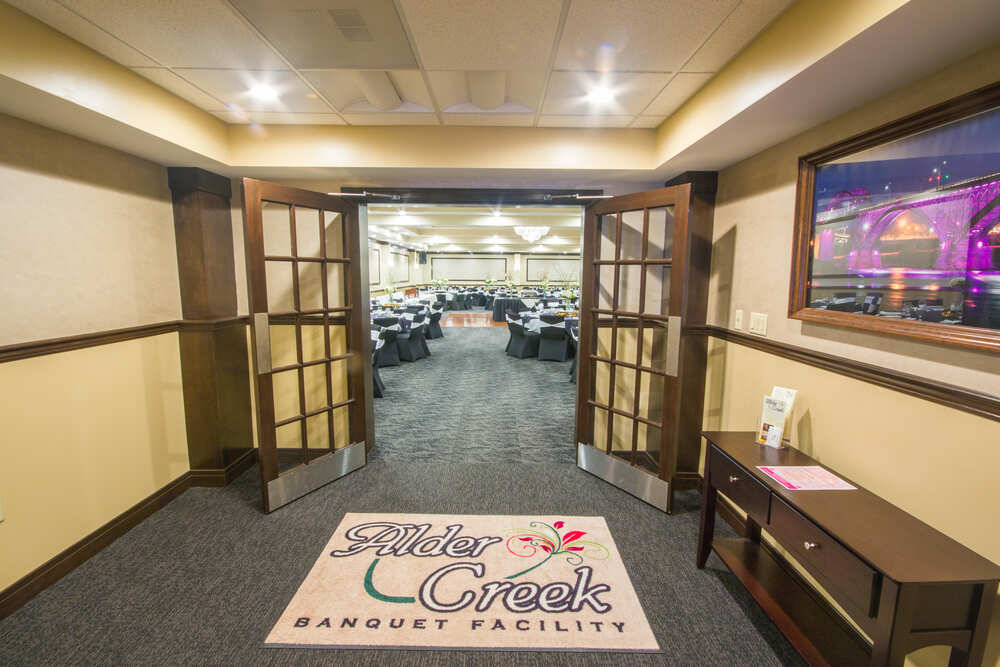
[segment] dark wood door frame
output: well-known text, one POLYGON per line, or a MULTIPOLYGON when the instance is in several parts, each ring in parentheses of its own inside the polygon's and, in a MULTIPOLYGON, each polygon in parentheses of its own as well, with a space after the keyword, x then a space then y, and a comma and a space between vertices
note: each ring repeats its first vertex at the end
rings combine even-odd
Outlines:
POLYGON ((248 289, 253 347, 260 464, 264 509, 268 512, 364 464, 366 452, 374 446, 372 414, 372 375, 370 353, 367 253, 361 254, 361 239, 368 229, 355 201, 246 178, 242 181, 248 289), (267 255, 264 243, 263 202, 271 202, 289 206, 290 256, 267 255), (266 268, 267 263, 291 264, 293 311, 280 313, 269 310, 266 268), (273 374, 292 370, 298 374, 299 414, 277 423, 275 418, 273 374), (294 422, 300 423, 303 464, 282 474, 279 470, 276 428, 294 422), (269 327, 275 322, 295 324, 296 363, 274 368, 271 363, 269 327), (298 254, 296 205, 318 213, 319 259, 298 254), (323 307, 319 309, 303 308, 300 297, 299 266, 319 264, 323 307), (317 363, 325 366, 326 398, 323 408, 306 411, 304 369, 317 363), (313 458, 308 442, 306 419, 322 414, 328 417, 326 453, 313 458), (323 325, 324 357, 308 361, 303 359, 302 324, 323 325), (329 211, 340 215, 343 253, 337 258, 327 247, 326 215, 329 211), (334 411, 346 407, 349 412, 349 446, 336 449, 334 411), (347 400, 333 401, 332 364, 346 361, 347 400), (328 268, 339 265, 343 267, 343 305, 337 305, 330 293, 328 268), (330 324, 346 325, 346 353, 331 353, 330 324))

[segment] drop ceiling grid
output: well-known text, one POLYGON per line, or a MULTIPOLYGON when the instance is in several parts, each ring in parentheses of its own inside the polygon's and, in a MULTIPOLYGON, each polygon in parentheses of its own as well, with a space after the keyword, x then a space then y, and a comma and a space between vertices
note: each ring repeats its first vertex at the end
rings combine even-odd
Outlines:
POLYGON ((672 113, 791 4, 793 0, 511 0, 368 0, 356 6, 370 27, 371 43, 343 39, 329 11, 354 5, 337 0, 132 0, 10 0, 11 4, 132 69, 139 74, 227 122, 423 125, 525 125, 555 127, 655 127, 672 113), (507 105, 485 112, 469 105, 464 72, 479 70, 507 71, 507 105), (379 111, 367 103, 354 76, 359 69, 385 71, 405 104, 391 111, 379 111), (286 88, 279 105, 249 100, 248 88, 260 81, 286 88), (603 81, 619 91, 613 105, 598 109, 584 101, 589 88, 603 81), (323 38, 336 30, 337 41, 323 38))

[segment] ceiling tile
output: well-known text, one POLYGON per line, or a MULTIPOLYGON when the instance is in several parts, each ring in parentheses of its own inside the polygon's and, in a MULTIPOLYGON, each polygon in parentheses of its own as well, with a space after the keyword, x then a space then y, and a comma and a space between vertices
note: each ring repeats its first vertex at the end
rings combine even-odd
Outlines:
POLYGON ((534 114, 528 113, 513 114, 497 113, 447 113, 442 116, 445 125, 472 126, 532 126, 534 119, 534 114))
POLYGON ((376 113, 344 114, 344 118, 352 125, 437 125, 438 121, 436 115, 432 113, 408 113, 380 112, 376 113))
MULTIPOLYGON (((541 71, 508 71, 506 78, 506 104, 522 108, 517 110, 532 110, 537 109, 546 74, 541 71)), ((447 71, 428 71, 428 78, 438 104, 442 110, 469 103, 469 95, 467 83, 466 72, 449 70, 447 71)), ((473 107, 467 111, 479 111, 473 107)), ((466 111, 466 109, 457 109, 457 111, 466 111)))
POLYGON ((666 116, 638 116, 632 124, 631 127, 636 128, 657 128, 666 118, 666 116))
POLYGON ((387 72, 397 92, 402 100, 425 108, 433 112, 434 106, 430 93, 424 80, 423 75, 419 70, 398 70, 387 72))
POLYGON ((638 71, 677 71, 737 4, 738 0, 578 0, 573 0, 562 36, 556 61, 555 69, 638 71))
POLYGON ((311 70, 302 72, 303 76, 307 79, 339 110, 356 103, 363 102, 365 99, 356 78, 356 72, 351 70, 311 70))
POLYGON ((795 0, 743 0, 739 7, 731 13, 718 29, 696 53, 684 67, 684 71, 717 71, 748 44, 753 38, 791 5, 795 0))
POLYGON ((165 66, 174 67, 253 69, 280 69, 286 67, 281 60, 225 2, 206 2, 202 0, 133 0, 113 2, 105 0, 61 0, 64 5, 165 66))
POLYGON ((175 72, 208 93, 237 108, 248 111, 297 112, 330 112, 329 107, 291 71, 242 71, 207 69, 180 69, 175 72), (278 90, 279 97, 272 101, 255 99, 248 92, 253 86, 261 84, 271 86, 278 90))
POLYGON ((632 121, 634 116, 608 115, 589 115, 585 116, 563 115, 541 115, 538 125, 542 127, 627 127, 632 121))
POLYGON ((206 93, 184 79, 167 69, 161 68, 134 68, 133 71, 150 80, 165 89, 201 108, 210 111, 222 111, 226 108, 225 104, 206 93))
MULTIPOLYGON (((353 111, 380 112, 369 104, 357 82, 357 70, 308 70, 301 73, 339 110, 349 109, 353 111)), ((407 112, 421 112, 433 111, 434 107, 420 70, 395 70, 387 73, 401 99, 404 103, 401 108, 394 111, 407 112)))
POLYGON ((492 0, 399 0, 423 67, 427 69, 480 70, 544 70, 548 65, 562 4, 560 0, 507 0, 503 3, 492 0))
POLYGON ((665 116, 671 114, 710 79, 715 75, 711 73, 678 73, 670 82, 643 113, 647 115, 658 115, 665 116))
POLYGON ((394 4, 391 0, 366 0, 359 2, 340 0, 231 0, 234 6, 297 68, 323 69, 381 69, 416 68, 417 63, 394 4))
POLYGON ((670 75, 665 73, 616 73, 602 74, 591 72, 553 72, 550 78, 545 100, 541 111, 546 114, 583 114, 598 113, 606 115, 633 115, 641 112, 659 92, 670 79, 670 75), (611 89, 614 93, 614 100, 598 105, 590 101, 587 96, 590 91, 598 85, 611 89))
POLYGON ((140 67, 147 66, 154 67, 158 64, 130 46, 73 12, 52 0, 43 1, 31 0, 8 0, 10 4, 24 12, 29 14, 66 35, 100 53, 128 67, 140 67))
POLYGON ((344 121, 339 115, 330 113, 292 113, 270 112, 252 112, 246 113, 230 111, 213 112, 213 114, 230 124, 245 124, 251 122, 263 125, 272 124, 332 125, 345 125, 344 121))
POLYGON ((429 82, 437 103, 442 110, 469 101, 465 71, 450 70, 452 71, 431 71, 427 72, 429 82))

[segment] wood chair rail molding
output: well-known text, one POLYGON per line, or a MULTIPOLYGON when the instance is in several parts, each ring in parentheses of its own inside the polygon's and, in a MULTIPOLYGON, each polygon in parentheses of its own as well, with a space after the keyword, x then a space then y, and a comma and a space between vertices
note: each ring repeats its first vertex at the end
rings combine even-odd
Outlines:
POLYGON ((946 101, 822 148, 799 158, 794 224, 788 316, 794 319, 847 327, 883 334, 901 336, 926 341, 1000 352, 1000 330, 981 327, 895 319, 826 310, 808 307, 813 205, 816 169, 825 163, 992 109, 1000 107, 1000 82, 946 101))
POLYGON ((686 334, 709 336, 762 351, 777 356, 873 384, 992 420, 1000 421, 1000 398, 971 390, 870 364, 809 349, 713 325, 684 328, 686 334))

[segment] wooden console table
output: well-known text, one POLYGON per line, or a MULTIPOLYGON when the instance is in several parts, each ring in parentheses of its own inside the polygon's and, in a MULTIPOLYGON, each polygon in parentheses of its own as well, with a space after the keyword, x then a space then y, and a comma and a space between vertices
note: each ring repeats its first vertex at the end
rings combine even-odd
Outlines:
POLYGON ((906 654, 929 645, 952 646, 949 667, 979 666, 982 662, 989 622, 1000 576, 1000 567, 865 489, 834 491, 789 491, 758 470, 758 466, 811 466, 819 463, 795 449, 778 450, 757 445, 752 432, 704 432, 707 441, 701 522, 696 566, 703 568, 712 549, 738 578, 809 664, 902 666, 906 654), (774 550, 760 542, 762 528, 806 570, 873 641, 861 643, 859 634, 834 625, 821 597, 801 584, 805 580, 790 573, 774 550), (745 539, 713 539, 718 491, 747 514, 745 539))

